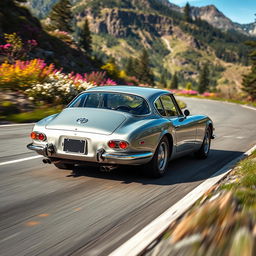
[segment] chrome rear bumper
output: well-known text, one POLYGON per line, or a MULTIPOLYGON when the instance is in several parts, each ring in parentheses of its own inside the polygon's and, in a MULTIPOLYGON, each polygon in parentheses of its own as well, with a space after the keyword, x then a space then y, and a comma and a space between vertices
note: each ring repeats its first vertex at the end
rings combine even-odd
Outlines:
POLYGON ((129 152, 125 153, 108 153, 103 150, 102 149, 96 152, 96 156, 92 158, 89 158, 85 156, 87 155, 72 156, 60 154, 54 152, 54 148, 52 144, 43 146, 35 145, 31 143, 27 145, 28 149, 36 151, 37 153, 46 157, 52 158, 59 158, 59 159, 63 158, 63 160, 68 159, 75 161, 79 161, 92 162, 103 164, 105 163, 110 164, 114 164, 135 165, 147 163, 153 157, 153 153, 152 152, 130 153, 129 152))
POLYGON ((35 144, 31 143, 27 145, 27 147, 28 149, 36 151, 37 153, 42 155, 47 156, 47 148, 43 146, 33 145, 35 144))
POLYGON ((141 153, 127 154, 117 154, 103 153, 102 155, 103 159, 120 160, 136 160, 145 159, 149 158, 153 156, 153 153, 151 152, 147 152, 145 153, 141 153))

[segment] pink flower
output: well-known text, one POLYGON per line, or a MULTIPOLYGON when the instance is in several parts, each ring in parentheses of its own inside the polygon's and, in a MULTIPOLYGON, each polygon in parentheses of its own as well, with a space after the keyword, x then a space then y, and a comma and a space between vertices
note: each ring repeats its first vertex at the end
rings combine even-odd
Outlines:
POLYGON ((12 45, 8 43, 9 44, 5 44, 3 47, 3 49, 7 49, 11 47, 12 45))
POLYGON ((26 42, 32 46, 37 46, 38 45, 37 41, 33 39, 34 40, 29 40, 26 42))

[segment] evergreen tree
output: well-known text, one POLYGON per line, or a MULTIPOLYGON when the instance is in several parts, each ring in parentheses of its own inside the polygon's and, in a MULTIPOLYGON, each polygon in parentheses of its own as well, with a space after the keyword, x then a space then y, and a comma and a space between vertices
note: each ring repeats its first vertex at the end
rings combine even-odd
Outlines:
POLYGON ((57 29, 71 33, 73 32, 72 25, 72 20, 71 5, 69 0, 62 0, 58 2, 57 2, 52 9, 49 16, 51 20, 51 26, 55 29, 57 29))
POLYGON ((199 93, 204 93, 208 88, 210 83, 210 79, 209 77, 210 75, 209 68, 207 63, 205 63, 200 71, 199 78, 199 85, 198 89, 199 93))
POLYGON ((149 61, 149 57, 147 51, 144 49, 138 61, 138 64, 136 74, 137 74, 136 76, 140 82, 145 84, 152 85, 153 87, 154 83, 154 76, 150 68, 149 61))
POLYGON ((92 41, 91 32, 90 32, 88 19, 86 18, 84 23, 82 27, 83 28, 79 28, 79 26, 76 31, 76 36, 77 42, 79 46, 80 47, 89 55, 91 54, 92 50, 92 41))
POLYGON ((135 60, 131 57, 129 58, 128 59, 125 69, 126 73, 130 76, 135 76, 136 78, 137 73, 136 75, 135 60))
POLYGON ((167 87, 167 79, 166 72, 164 72, 161 74, 160 81, 160 85, 165 88, 167 87))
POLYGON ((170 86, 170 89, 178 89, 178 77, 176 72, 175 72, 172 78, 170 86))
POLYGON ((242 82, 243 87, 243 91, 247 92, 249 96, 250 96, 252 100, 256 100, 256 41, 252 41, 250 42, 246 43, 252 47, 252 50, 250 54, 249 55, 252 61, 252 64, 250 73, 246 75, 244 75, 243 80, 243 84, 242 82))
POLYGON ((184 15, 185 19, 187 22, 191 22, 192 21, 191 16, 191 8, 189 3, 187 1, 187 3, 184 8, 184 15))

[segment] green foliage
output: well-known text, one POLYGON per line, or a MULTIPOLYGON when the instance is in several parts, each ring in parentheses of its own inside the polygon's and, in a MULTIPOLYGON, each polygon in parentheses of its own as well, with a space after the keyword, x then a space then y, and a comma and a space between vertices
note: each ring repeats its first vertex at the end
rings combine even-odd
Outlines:
POLYGON ((150 66, 149 57, 147 52, 144 48, 142 52, 142 53, 139 59, 138 59, 136 72, 136 76, 141 83, 151 85, 153 86, 154 84, 154 76, 151 70, 150 66))
POLYGON ((252 47, 252 50, 249 56, 250 56, 252 63, 252 65, 250 73, 244 76, 243 81, 243 90, 250 96, 252 100, 256 100, 256 41, 252 41, 250 42, 246 43, 252 47))
POLYGON ((82 27, 83 28, 77 27, 76 32, 76 37, 78 45, 89 55, 91 54, 92 50, 92 41, 91 32, 90 32, 88 19, 86 17, 84 24, 83 23, 82 27))
POLYGON ((127 74, 127 75, 136 77, 136 60, 134 58, 130 57, 127 62, 125 69, 125 70, 127 74))
POLYGON ((198 90, 200 94, 201 92, 201 94, 208 90, 209 84, 210 84, 210 80, 209 76, 210 74, 209 67, 207 63, 205 63, 200 71, 199 78, 199 85, 198 90))
POLYGON ((55 4, 50 13, 49 17, 51 20, 51 25, 53 29, 57 29, 71 33, 73 32, 72 25, 72 20, 71 5, 69 0, 61 0, 55 4))
POLYGON ((13 114, 19 112, 16 105, 13 102, 9 101, 4 101, 0 103, 0 113, 1 117, 2 115, 13 114))
POLYGON ((190 82, 189 81, 186 85, 186 90, 192 90, 192 83, 190 82))
POLYGON ((4 118, 5 120, 10 121, 17 123, 31 122, 35 122, 40 120, 50 115, 55 114, 61 111, 62 110, 62 106, 54 106, 56 107, 47 108, 43 108, 37 109, 33 111, 16 114, 9 115, 4 118))
POLYGON ((184 8, 184 15, 185 21, 190 22, 192 21, 191 16, 191 8, 188 2, 187 3, 184 8))
POLYGON ((172 78, 170 86, 171 89, 178 89, 178 77, 176 72, 175 72, 172 78))

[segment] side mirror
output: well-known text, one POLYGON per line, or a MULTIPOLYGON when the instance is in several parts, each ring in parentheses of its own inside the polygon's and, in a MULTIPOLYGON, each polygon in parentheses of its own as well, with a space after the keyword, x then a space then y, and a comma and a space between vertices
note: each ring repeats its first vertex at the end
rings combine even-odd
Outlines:
POLYGON ((190 113, 188 109, 186 109, 185 111, 184 109, 184 114, 186 117, 190 115, 190 113))

